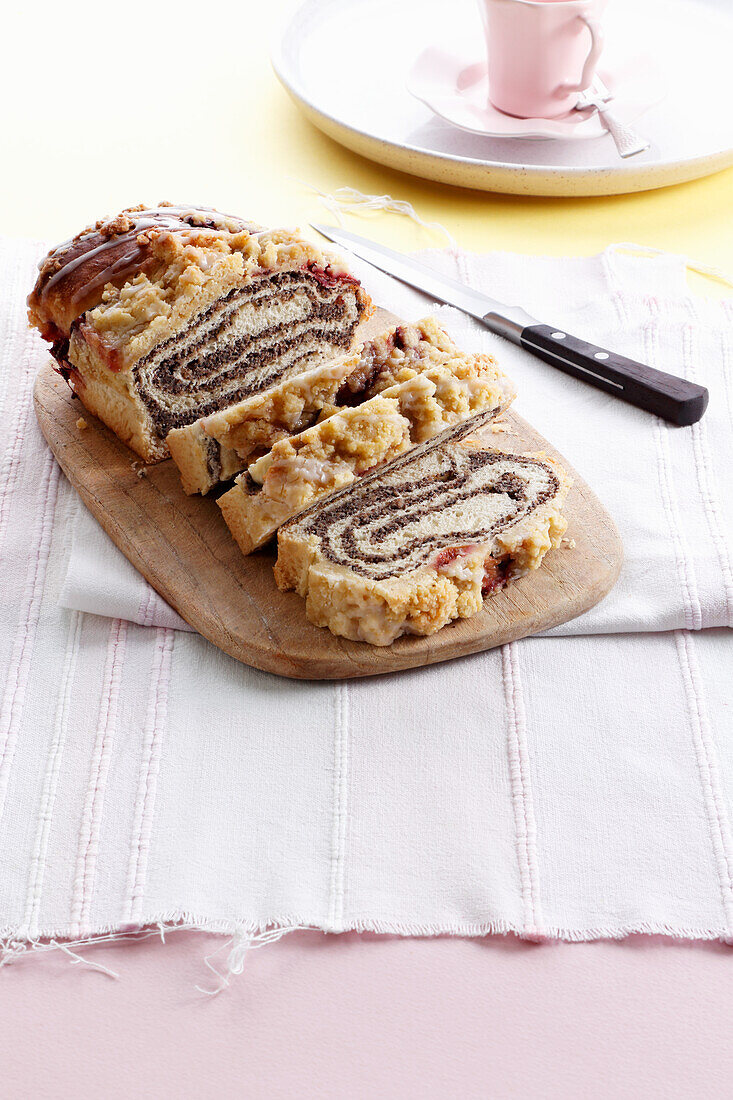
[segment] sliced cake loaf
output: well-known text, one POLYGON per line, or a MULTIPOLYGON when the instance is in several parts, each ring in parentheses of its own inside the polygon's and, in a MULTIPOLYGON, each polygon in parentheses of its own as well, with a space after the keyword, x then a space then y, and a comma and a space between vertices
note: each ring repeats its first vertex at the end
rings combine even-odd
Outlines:
MULTIPOLYGON (((512 387, 489 354, 468 355, 462 352, 430 316, 414 323, 394 326, 365 343, 353 353, 285 380, 257 395, 169 433, 167 441, 172 456, 180 470, 186 493, 205 493, 271 448, 278 439, 298 433, 341 407, 358 405, 398 382, 440 365, 456 377, 484 392, 492 385, 496 393, 496 404, 508 405, 513 395, 512 387)), ((472 410, 463 387, 458 398, 467 416, 472 410)))
POLYGON ((306 507, 374 468, 482 410, 494 416, 505 407, 512 394, 497 382, 494 369, 488 371, 485 364, 463 358, 457 372, 438 364, 420 373, 408 369, 409 377, 356 406, 342 408, 302 433, 277 441, 269 452, 254 463, 217 502, 228 525, 243 552, 247 554, 268 540, 282 523, 306 507))
POLYGON ((308 618, 336 635, 385 646, 404 633, 431 634, 452 620, 471 616, 481 609, 485 597, 527 571, 538 568, 548 550, 559 545, 568 524, 560 512, 571 483, 562 469, 543 455, 518 455, 501 452, 465 435, 488 420, 486 414, 445 432, 442 436, 402 456, 311 507, 279 529, 275 580, 282 590, 294 589, 305 599, 308 618))
POLYGON ((102 220, 52 251, 41 264, 39 278, 28 300, 30 321, 51 344, 60 369, 81 401, 146 461, 158 461, 169 453, 164 439, 169 431, 237 402, 351 347, 359 322, 372 308, 368 296, 340 262, 289 230, 269 230, 209 209, 163 204, 156 208, 131 207, 113 219, 102 220))

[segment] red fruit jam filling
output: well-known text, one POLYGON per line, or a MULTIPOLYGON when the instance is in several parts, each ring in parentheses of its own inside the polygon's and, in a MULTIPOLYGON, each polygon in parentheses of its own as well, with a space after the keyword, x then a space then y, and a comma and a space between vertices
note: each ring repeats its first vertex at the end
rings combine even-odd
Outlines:
POLYGON ((511 559, 507 554, 503 557, 498 559, 490 556, 484 561, 484 575, 482 583, 482 595, 485 596, 501 588, 507 583, 509 570, 511 563, 511 559))

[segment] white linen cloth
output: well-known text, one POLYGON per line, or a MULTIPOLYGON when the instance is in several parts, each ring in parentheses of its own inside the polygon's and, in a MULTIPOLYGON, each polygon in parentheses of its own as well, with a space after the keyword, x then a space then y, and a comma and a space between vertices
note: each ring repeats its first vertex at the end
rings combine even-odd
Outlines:
MULTIPOLYGON (((535 638, 442 665, 373 679, 334 683, 289 681, 239 665, 194 633, 186 633, 97 532, 43 442, 32 411, 32 378, 47 352, 25 327, 23 302, 41 246, 4 240, 2 258, 0 401, 5 423, 0 472, 0 933, 8 956, 44 938, 86 939, 152 925, 189 925, 236 934, 244 946, 258 933, 297 926, 414 934, 507 932, 579 940, 649 931, 696 938, 733 938, 731 634, 731 538, 732 306, 687 298, 681 258, 634 258, 613 251, 589 260, 433 254, 430 261, 575 332, 704 382, 711 390, 710 409, 698 427, 676 430, 495 341, 456 313, 438 309, 438 316, 465 346, 495 348, 520 389, 517 408, 560 448, 593 486, 619 522, 628 555, 623 578, 612 597, 564 631, 576 636, 535 638)), ((374 296, 410 318, 430 312, 430 305, 371 271, 362 272, 374 296)))

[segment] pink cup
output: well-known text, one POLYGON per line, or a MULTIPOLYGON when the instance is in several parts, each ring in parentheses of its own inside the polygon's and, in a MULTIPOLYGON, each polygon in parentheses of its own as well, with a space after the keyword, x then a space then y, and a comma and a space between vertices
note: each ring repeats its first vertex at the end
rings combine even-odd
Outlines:
POLYGON ((579 94, 590 87, 603 46, 603 35, 600 22, 607 0, 479 0, 487 38, 489 87, 489 97, 494 106, 505 113, 522 118, 556 117, 574 108, 579 94))

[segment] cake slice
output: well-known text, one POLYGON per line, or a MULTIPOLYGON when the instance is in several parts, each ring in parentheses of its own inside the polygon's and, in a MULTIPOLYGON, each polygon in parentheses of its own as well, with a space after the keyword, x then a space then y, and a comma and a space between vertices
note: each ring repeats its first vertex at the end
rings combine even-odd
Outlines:
MULTIPOLYGON (((300 432, 342 406, 359 404, 398 382, 440 365, 458 378, 475 379, 475 385, 483 390, 493 384, 498 402, 510 403, 512 387, 489 354, 469 355, 462 352, 431 316, 411 324, 395 325, 371 339, 354 352, 284 381, 257 395, 169 433, 167 441, 172 457, 180 469, 184 491, 203 494, 245 467, 253 458, 268 451, 278 439, 300 432)), ((470 415, 469 403, 461 396, 464 415, 470 415)))
POLYGON ((82 403, 146 461, 157 461, 169 455, 165 439, 168 432, 257 393, 353 346, 358 325, 372 307, 368 297, 338 258, 324 253, 292 231, 272 230, 205 208, 161 204, 156 208, 131 207, 112 219, 102 220, 50 252, 41 265, 38 280, 28 300, 30 321, 50 343, 60 370, 82 403))
POLYGON ((445 428, 484 410, 493 416, 505 408, 512 394, 497 378, 495 366, 464 356, 457 371, 438 364, 420 373, 406 369, 407 378, 360 404, 343 408, 300 434, 279 440, 266 455, 253 462, 231 489, 217 500, 225 519, 241 550, 247 554, 268 540, 282 523, 303 509, 370 470, 442 432, 445 428))
POLYGON ((484 598, 523 574, 539 567, 548 549, 559 545, 567 526, 561 510, 571 482, 560 466, 541 455, 504 453, 466 435, 487 421, 486 413, 443 434, 309 508, 279 529, 275 580, 282 590, 295 589, 305 600, 309 620, 339 636, 385 646, 404 633, 430 635, 456 618, 467 618, 481 609, 484 598))
POLYGON ((173 459, 179 469, 183 489, 188 494, 206 494, 221 482, 230 480, 247 466, 249 460, 268 451, 272 445, 285 436, 299 433, 334 407, 333 403, 344 381, 358 366, 360 354, 356 352, 288 378, 263 392, 184 427, 170 430, 166 441, 173 459))

